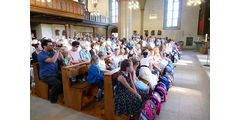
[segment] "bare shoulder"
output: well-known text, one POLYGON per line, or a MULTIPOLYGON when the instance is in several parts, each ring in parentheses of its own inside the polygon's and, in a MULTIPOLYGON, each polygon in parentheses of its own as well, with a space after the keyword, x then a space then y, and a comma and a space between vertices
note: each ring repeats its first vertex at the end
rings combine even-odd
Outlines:
POLYGON ((118 76, 118 81, 122 81, 126 79, 121 75, 118 76))

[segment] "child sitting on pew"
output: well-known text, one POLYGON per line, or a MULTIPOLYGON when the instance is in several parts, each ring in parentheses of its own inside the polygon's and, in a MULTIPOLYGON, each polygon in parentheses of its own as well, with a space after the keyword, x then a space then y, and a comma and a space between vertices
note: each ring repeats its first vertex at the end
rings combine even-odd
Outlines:
POLYGON ((64 49, 64 51, 62 53, 64 58, 63 62, 63 66, 68 66, 72 64, 72 60, 69 56, 68 51, 64 49))
POLYGON ((152 64, 149 59, 148 54, 148 50, 145 50, 143 53, 143 57, 140 62, 141 67, 140 65, 140 67, 139 76, 143 79, 148 81, 151 89, 154 90, 156 85, 157 85, 157 81, 158 81, 159 74, 156 75, 152 74, 152 64))
POLYGON ((102 97, 102 93, 104 85, 104 77, 100 70, 100 68, 98 64, 99 64, 99 57, 97 55, 93 55, 95 56, 92 56, 90 63, 90 66, 88 70, 88 80, 90 84, 96 84, 99 88, 97 93, 95 97, 96 101, 99 101, 97 102, 101 101, 102 97))
POLYGON ((144 91, 147 91, 148 94, 149 90, 149 86, 143 82, 138 79, 136 71, 137 71, 139 64, 140 66, 140 61, 138 57, 134 57, 130 58, 133 64, 133 69, 134 67, 133 74, 133 78, 135 85, 136 83, 137 88, 138 88, 144 91))
POLYGON ((105 55, 103 51, 101 51, 98 53, 98 57, 101 59, 99 59, 99 63, 100 71, 103 72, 108 72, 108 69, 112 68, 111 67, 107 65, 106 64, 104 58, 105 60, 105 55))
POLYGON ((118 48, 115 48, 114 53, 111 57, 110 59, 112 62, 112 66, 110 66, 114 69, 118 68, 121 61, 123 61, 123 57, 119 54, 120 52, 118 48))
POLYGON ((130 73, 133 72, 133 65, 131 60, 127 59, 125 59, 121 64, 120 72, 118 77, 116 81, 116 86, 117 84, 116 90, 116 94, 114 98, 115 110, 115 114, 118 115, 124 114, 127 115, 131 115, 132 119, 134 115, 136 115, 142 109, 143 109, 145 101, 148 99, 148 94, 144 91, 141 90, 137 88, 132 78, 130 73))

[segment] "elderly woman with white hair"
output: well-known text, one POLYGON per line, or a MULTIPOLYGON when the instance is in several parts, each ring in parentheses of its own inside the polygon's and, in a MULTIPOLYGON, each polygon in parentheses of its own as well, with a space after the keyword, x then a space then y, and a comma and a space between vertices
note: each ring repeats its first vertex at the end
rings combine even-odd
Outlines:
POLYGON ((108 40, 107 42, 106 40, 106 49, 107 55, 111 55, 113 51, 112 44, 112 42, 108 40))
POLYGON ((88 63, 91 59, 91 56, 89 50, 88 49, 89 45, 88 45, 87 41, 81 41, 80 44, 82 49, 79 51, 80 57, 83 62, 87 62, 88 60, 88 63))

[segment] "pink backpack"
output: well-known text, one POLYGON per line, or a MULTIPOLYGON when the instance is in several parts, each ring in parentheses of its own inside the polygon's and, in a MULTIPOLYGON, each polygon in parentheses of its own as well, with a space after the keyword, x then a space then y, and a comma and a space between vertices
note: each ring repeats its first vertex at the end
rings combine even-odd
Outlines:
POLYGON ((156 114, 159 115, 160 114, 161 106, 161 97, 159 93, 155 91, 156 92, 153 92, 151 97, 150 98, 152 101, 156 106, 156 114))
POLYGON ((154 103, 150 100, 147 100, 145 103, 145 107, 141 110, 138 120, 155 120, 156 116, 156 107, 154 103))
POLYGON ((163 88, 162 84, 160 84, 156 86, 156 92, 158 92, 159 93, 161 97, 161 101, 164 102, 166 101, 167 97, 167 93, 165 88, 163 88))

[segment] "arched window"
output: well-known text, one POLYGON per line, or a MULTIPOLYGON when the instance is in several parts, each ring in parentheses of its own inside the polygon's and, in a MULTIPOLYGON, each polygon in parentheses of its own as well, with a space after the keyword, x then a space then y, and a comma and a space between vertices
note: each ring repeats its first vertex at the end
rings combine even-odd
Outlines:
POLYGON ((164 29, 180 29, 181 13, 181 0, 165 0, 165 10, 164 25, 164 29))
POLYGON ((118 0, 110 0, 110 15, 112 23, 118 23, 118 0))

